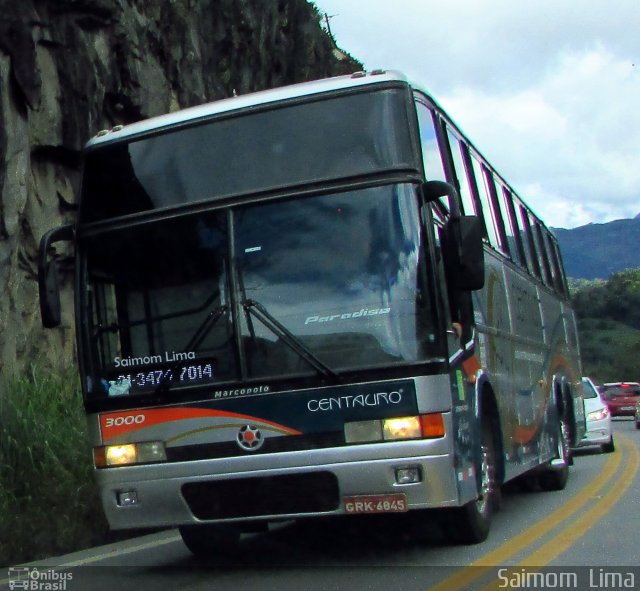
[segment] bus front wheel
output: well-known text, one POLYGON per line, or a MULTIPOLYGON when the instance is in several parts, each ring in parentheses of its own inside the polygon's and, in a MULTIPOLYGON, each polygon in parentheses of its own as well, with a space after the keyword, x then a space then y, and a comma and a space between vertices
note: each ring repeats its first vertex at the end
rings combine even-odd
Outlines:
POLYGON ((455 542, 466 544, 473 544, 483 542, 488 536, 491 525, 493 513, 498 503, 499 495, 496 466, 496 446, 493 432, 488 421, 483 421, 481 435, 481 452, 479 466, 480 471, 478 496, 476 500, 470 502, 463 506, 452 510, 451 536, 455 542))

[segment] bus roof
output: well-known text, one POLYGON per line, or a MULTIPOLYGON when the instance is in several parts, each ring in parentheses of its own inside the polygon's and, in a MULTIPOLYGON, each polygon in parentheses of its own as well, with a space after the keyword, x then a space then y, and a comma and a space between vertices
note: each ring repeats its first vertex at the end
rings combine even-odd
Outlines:
POLYGON ((370 72, 356 72, 350 75, 340 76, 296 84, 232 97, 169 113, 126 125, 119 125, 110 130, 103 130, 86 143, 87 148, 131 138, 155 130, 163 129, 219 114, 236 111, 254 106, 278 102, 298 97, 308 96, 368 85, 395 82, 409 83, 407 77, 398 71, 374 70, 370 72))

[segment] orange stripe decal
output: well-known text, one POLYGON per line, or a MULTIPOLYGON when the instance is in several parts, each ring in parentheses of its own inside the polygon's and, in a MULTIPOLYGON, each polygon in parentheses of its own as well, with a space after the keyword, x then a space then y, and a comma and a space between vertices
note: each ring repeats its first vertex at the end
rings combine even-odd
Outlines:
POLYGON ((240 419, 244 421, 261 423, 274 426, 291 435, 298 435, 302 432, 276 423, 255 417, 217 410, 202 408, 180 407, 168 408, 142 409, 134 409, 122 412, 104 413, 100 415, 100 424, 102 440, 106 441, 133 431, 159 424, 194 419, 211 418, 209 419, 231 418, 240 419))

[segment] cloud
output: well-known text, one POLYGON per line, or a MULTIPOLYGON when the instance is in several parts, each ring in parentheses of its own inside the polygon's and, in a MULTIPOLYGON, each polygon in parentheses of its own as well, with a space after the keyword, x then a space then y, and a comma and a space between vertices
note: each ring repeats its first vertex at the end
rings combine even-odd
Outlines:
POLYGON ((477 146, 514 186, 537 212, 550 211, 554 216, 550 223, 556 226, 573 227, 587 220, 603 222, 622 217, 633 217, 640 212, 640 169, 637 152, 640 112, 637 107, 640 96, 640 75, 636 75, 629 63, 621 60, 599 45, 579 52, 564 52, 558 56, 552 68, 532 86, 513 93, 492 94, 472 87, 457 87, 451 94, 441 98, 441 103, 459 122, 470 138, 480 138, 477 146), (539 187, 534 193, 528 193, 523 187, 539 187), (551 202, 566 202, 550 208, 551 202))
POLYGON ((613 4, 597 0, 541 0, 525 3, 508 0, 397 0, 392 3, 385 0, 320 0, 315 3, 333 17, 330 22, 339 45, 364 62, 367 68, 382 67, 399 69, 434 96, 482 152, 550 225, 567 227, 637 215, 640 211, 640 168, 637 155, 640 142, 640 57, 635 28, 624 24, 637 21, 638 0, 618 0, 613 4))

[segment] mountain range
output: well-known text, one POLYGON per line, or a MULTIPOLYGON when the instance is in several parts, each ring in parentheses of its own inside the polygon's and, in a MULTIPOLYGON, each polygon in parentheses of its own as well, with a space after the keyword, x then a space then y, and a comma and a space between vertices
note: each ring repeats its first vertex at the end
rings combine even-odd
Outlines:
POLYGON ((605 223, 592 223, 571 229, 557 228, 551 228, 558 240, 564 261, 565 270, 568 277, 574 279, 607 279, 614 273, 630 268, 640 268, 640 213, 634 219, 621 219, 605 223))

